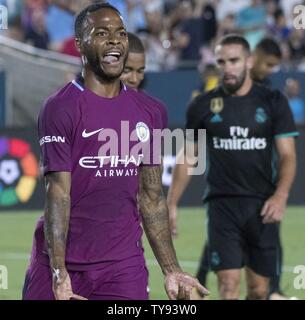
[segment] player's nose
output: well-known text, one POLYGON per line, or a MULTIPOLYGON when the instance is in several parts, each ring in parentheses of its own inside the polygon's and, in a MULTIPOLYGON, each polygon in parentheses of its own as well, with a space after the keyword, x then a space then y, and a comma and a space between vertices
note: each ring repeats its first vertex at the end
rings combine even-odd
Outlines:
POLYGON ((130 82, 135 84, 136 82, 137 84, 137 77, 135 73, 133 72, 131 75, 129 81, 130 79, 130 82))
POLYGON ((110 33, 107 40, 108 44, 115 45, 119 44, 120 43, 120 39, 116 34, 112 34, 110 33))

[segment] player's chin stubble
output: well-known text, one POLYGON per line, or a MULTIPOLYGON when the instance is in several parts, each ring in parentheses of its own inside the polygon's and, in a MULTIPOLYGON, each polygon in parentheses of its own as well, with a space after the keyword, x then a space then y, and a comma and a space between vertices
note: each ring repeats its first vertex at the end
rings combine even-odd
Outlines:
POLYGON ((245 81, 246 75, 246 71, 245 71, 237 78, 236 76, 236 80, 235 84, 225 84, 224 79, 222 82, 224 87, 228 92, 232 94, 239 90, 245 81))
POLYGON ((91 69, 97 77, 103 79, 107 81, 113 81, 119 78, 123 72, 123 66, 121 71, 122 72, 120 72, 116 74, 108 74, 102 69, 101 64, 102 66, 100 58, 97 54, 93 55, 94 54, 88 54, 87 57, 88 64, 89 64, 91 69))

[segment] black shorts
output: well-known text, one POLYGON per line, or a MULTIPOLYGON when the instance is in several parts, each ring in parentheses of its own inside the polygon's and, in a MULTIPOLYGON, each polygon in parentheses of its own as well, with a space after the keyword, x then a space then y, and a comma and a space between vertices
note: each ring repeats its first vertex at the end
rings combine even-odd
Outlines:
POLYGON ((279 273, 279 224, 263 224, 260 213, 264 204, 264 200, 246 197, 212 198, 208 204, 208 230, 209 262, 210 268, 214 271, 230 269, 238 269, 247 266, 260 275, 267 277, 273 277, 279 273))

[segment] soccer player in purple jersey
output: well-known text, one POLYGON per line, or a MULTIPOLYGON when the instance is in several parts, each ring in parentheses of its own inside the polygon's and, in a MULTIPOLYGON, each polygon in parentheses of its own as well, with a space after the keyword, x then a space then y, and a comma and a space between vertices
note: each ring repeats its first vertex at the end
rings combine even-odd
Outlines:
POLYGON ((128 51, 128 38, 120 13, 109 4, 99 3, 87 7, 76 17, 76 44, 82 56, 83 66, 82 79, 74 80, 48 99, 40 112, 38 126, 43 167, 46 183, 46 204, 44 217, 39 220, 35 232, 30 264, 26 276, 23 294, 23 299, 106 299, 147 299, 147 275, 141 242, 142 231, 137 206, 138 192, 143 225, 152 248, 165 277, 165 288, 170 299, 189 299, 192 289, 196 288, 207 295, 207 290, 194 278, 181 270, 177 260, 169 229, 168 211, 162 189, 160 164, 143 161, 143 154, 135 154, 133 149, 139 141, 129 140, 129 155, 111 148, 106 148, 107 143, 102 143, 114 133, 119 137, 118 143, 125 147, 124 135, 122 121, 137 133, 138 140, 152 144, 152 130, 165 127, 160 108, 155 108, 150 98, 127 87, 120 82, 119 78, 123 70, 128 51))

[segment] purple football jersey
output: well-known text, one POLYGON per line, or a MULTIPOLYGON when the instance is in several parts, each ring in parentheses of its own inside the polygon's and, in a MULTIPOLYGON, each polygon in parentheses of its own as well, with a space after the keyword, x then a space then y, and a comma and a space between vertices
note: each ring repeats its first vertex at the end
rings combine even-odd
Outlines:
MULTIPOLYGON (((166 112, 162 103, 156 107, 157 102, 146 95, 135 91, 123 85, 119 95, 113 98, 100 97, 74 80, 54 95, 48 98, 39 115, 38 128, 43 170, 44 174, 55 171, 71 172, 71 207, 70 220, 66 250, 66 266, 72 270, 82 270, 95 269, 104 263, 120 261, 143 253, 140 241, 142 233, 137 205, 137 196, 139 184, 139 173, 141 165, 155 165, 143 160, 148 158, 152 159, 153 129, 162 129, 167 126, 166 112), (134 134, 128 139, 128 130, 134 134), (143 147, 138 149, 139 141, 143 147), (150 150, 149 156, 144 153, 150 150), (117 137, 117 144, 113 144, 117 137)), ((49 263, 45 242, 43 228, 44 221, 43 216, 38 222, 34 237, 32 256, 43 263, 49 263)))

